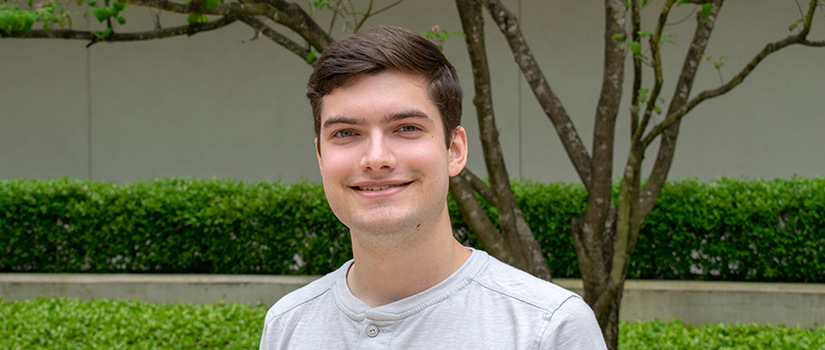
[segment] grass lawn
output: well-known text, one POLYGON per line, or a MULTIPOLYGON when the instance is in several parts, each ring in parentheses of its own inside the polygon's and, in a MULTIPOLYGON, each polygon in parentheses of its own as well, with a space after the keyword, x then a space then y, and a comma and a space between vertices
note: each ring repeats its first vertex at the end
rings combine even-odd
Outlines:
MULTIPOLYGON (((18 302, 0 302, 0 349, 245 349, 257 349, 263 320, 267 306, 250 307, 243 304, 211 304, 189 305, 173 304, 163 305, 132 301, 97 300, 88 302, 67 298, 40 298, 18 302)), ((816 330, 766 325, 712 325, 690 326, 677 321, 665 322, 622 323, 620 327, 620 349, 825 349, 825 327, 816 330)))

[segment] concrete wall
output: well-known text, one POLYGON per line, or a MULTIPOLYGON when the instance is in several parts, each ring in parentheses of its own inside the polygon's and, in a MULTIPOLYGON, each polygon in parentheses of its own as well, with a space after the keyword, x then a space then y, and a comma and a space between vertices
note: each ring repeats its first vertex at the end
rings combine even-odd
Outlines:
MULTIPOLYGON (((301 59, 265 39, 248 42, 254 31, 239 23, 219 31, 169 39, 135 43, 96 44, 87 49, 81 41, 1 39, 0 48, 0 178, 53 178, 67 176, 104 181, 127 182, 155 177, 185 176, 247 180, 319 180, 312 142, 313 133, 303 87, 311 70, 301 59)), ((699 106, 682 125, 682 134, 671 176, 710 179, 717 176, 780 177, 825 175, 825 162, 821 92, 825 75, 825 49, 794 47, 768 58, 742 85, 729 94, 699 106)), ((549 79, 588 145, 601 79, 603 10, 600 2, 567 0, 546 1, 512 0, 504 1, 521 16, 524 32, 549 79)), ((545 181, 577 181, 577 177, 550 126, 519 73, 501 35, 489 24, 488 40, 497 115, 503 149, 511 175, 545 181)), ((799 15, 794 1, 753 0, 726 3, 706 54, 728 60, 720 73, 707 64, 700 73, 697 90, 712 87, 735 74, 766 42, 781 39, 799 15)), ((386 23, 406 26, 422 34, 435 24, 452 31, 461 31, 454 4, 436 0, 410 0, 370 20, 368 24, 386 23)), ((483 165, 472 103, 471 73, 462 37, 449 39, 444 53, 456 64, 467 92, 464 122, 471 138, 470 168, 482 173, 483 165)), ((676 44, 665 46, 667 83, 672 82, 692 31, 691 6, 681 6, 666 31, 675 35, 676 44)), ((131 7, 124 30, 152 28, 154 13, 131 7)), ((627 109, 622 108, 617 134, 616 162, 623 165, 628 134, 627 109)), ((179 24, 180 17, 162 14, 163 25, 179 24)), ((821 16, 817 16, 816 39, 825 39, 821 16)), ((89 24, 79 16, 74 28, 84 28, 89 24)), ((657 2, 653 2, 648 14, 655 14, 657 2)), ((666 89, 663 95, 667 100, 672 92, 666 89)))
MULTIPOLYGON (((737 323, 782 324, 805 327, 820 327, 825 325, 825 284, 757 283, 631 280, 626 283, 621 310, 621 319, 629 321, 650 321, 656 319, 668 321, 676 318, 688 324, 721 323, 737 323)), ((194 275, 67 274, 44 274, 0 273, 0 298, 7 302, 42 297, 70 297, 84 300, 97 299, 135 299, 156 303, 208 303, 220 301, 270 305, 287 293, 317 278, 313 276, 194 275)), ((555 283, 574 292, 582 293, 581 279, 555 279, 555 283)))

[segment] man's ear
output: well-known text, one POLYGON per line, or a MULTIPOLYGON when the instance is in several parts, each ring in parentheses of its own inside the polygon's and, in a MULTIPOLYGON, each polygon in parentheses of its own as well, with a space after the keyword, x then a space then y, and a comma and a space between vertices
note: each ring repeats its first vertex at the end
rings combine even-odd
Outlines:
POLYGON ((468 148, 466 135, 466 131, 462 126, 458 126, 452 133, 450 147, 448 151, 449 155, 448 164, 450 176, 458 175, 466 165, 468 153, 468 148))
POLYGON ((316 151, 316 155, 319 167, 319 170, 322 171, 323 169, 323 165, 321 159, 320 150, 319 139, 316 137, 314 141, 316 151))

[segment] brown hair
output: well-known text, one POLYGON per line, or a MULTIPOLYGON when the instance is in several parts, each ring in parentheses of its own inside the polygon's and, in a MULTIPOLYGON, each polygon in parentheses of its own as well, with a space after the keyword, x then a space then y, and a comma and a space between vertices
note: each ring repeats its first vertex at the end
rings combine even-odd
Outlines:
POLYGON ((427 40, 420 35, 407 29, 393 26, 376 26, 359 31, 329 46, 318 60, 307 85, 307 95, 312 108, 316 138, 320 133, 320 117, 323 106, 323 97, 330 93, 335 89, 346 85, 359 75, 366 74, 376 74, 389 69, 397 69, 403 72, 422 76, 428 84, 429 99, 437 106, 441 115, 447 146, 449 148, 453 131, 459 126, 462 112, 462 90, 454 68, 434 43, 427 40))

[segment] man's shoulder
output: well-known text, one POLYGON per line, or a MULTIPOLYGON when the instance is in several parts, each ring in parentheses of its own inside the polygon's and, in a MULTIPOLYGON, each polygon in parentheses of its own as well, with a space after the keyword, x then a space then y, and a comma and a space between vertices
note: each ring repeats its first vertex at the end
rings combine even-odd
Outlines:
POLYGON ((321 296, 329 292, 334 285, 340 271, 337 270, 313 281, 308 284, 289 293, 278 300, 268 311, 265 318, 265 324, 269 323, 274 319, 287 313, 289 313, 315 300, 321 296))
POLYGON ((513 302, 522 303, 547 312, 553 313, 570 299, 582 299, 577 294, 550 282, 540 279, 525 272, 502 262, 491 256, 484 269, 473 281, 493 293, 498 294, 505 298, 509 299, 513 302))

